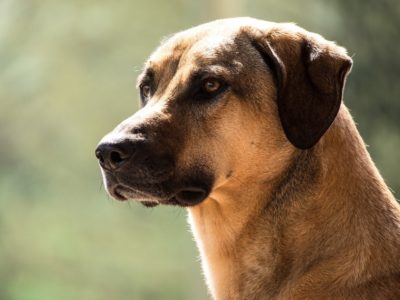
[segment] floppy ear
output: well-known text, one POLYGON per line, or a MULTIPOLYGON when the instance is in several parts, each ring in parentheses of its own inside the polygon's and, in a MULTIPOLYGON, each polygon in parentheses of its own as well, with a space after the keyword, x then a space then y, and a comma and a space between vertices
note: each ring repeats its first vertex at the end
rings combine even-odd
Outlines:
POLYGON ((279 116, 285 133, 289 141, 299 149, 308 149, 315 145, 327 130, 335 118, 340 107, 345 80, 352 66, 352 60, 346 53, 345 49, 325 40, 318 35, 309 33, 305 31, 296 32, 276 31, 272 30, 267 35, 258 33, 257 37, 252 39, 252 44, 257 50, 275 75, 277 86, 277 96, 279 116))

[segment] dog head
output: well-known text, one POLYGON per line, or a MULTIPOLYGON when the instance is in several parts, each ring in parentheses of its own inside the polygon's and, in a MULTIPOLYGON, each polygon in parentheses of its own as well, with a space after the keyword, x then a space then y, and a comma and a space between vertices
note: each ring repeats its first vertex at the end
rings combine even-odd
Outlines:
POLYGON ((298 149, 308 149, 317 144, 334 119, 340 107, 345 79, 353 63, 343 49, 317 35, 306 31, 292 24, 278 24, 247 18, 237 18, 211 22, 176 34, 169 38, 150 56, 138 81, 141 100, 141 109, 123 122, 102 139, 96 150, 107 191, 117 199, 136 199, 148 206, 160 204, 171 204, 185 206, 195 205, 206 199, 214 190, 232 180, 253 181, 265 179, 266 173, 273 174, 281 158, 298 149), (260 165, 266 166, 269 171, 260 171, 260 165))

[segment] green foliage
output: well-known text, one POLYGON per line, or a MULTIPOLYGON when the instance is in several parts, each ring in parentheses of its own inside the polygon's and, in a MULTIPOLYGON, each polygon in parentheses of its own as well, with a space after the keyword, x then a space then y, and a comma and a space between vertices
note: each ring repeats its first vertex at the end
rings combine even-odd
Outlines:
POLYGON ((109 200, 102 189, 100 175, 93 152, 98 140, 119 122, 137 109, 135 79, 145 59, 165 35, 214 18, 243 14, 276 21, 293 21, 309 30, 318 32, 348 48, 355 62, 347 87, 345 101, 352 110, 374 159, 393 190, 400 190, 400 169, 398 163, 400 156, 399 113, 400 39, 399 35, 400 9, 398 1, 353 1, 237 0, 229 2, 234 7, 226 8, 228 1, 140 1, 134 0, 106 1, 2 0, 0 6, 0 299, 22 300, 71 299, 207 299, 196 248, 185 220, 186 211, 173 208, 145 209, 136 204, 121 204, 109 200))

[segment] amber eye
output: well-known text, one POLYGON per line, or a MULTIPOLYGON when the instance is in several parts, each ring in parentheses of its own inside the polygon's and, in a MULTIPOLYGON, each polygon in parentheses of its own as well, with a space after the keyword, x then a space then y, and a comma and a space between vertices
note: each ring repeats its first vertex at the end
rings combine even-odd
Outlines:
POLYGON ((143 98, 149 98, 151 95, 151 89, 150 85, 145 85, 141 86, 141 93, 143 98))
POLYGON ((202 87, 205 92, 210 93, 214 93, 218 91, 221 87, 222 85, 220 81, 216 79, 207 79, 203 82, 203 86, 202 87))

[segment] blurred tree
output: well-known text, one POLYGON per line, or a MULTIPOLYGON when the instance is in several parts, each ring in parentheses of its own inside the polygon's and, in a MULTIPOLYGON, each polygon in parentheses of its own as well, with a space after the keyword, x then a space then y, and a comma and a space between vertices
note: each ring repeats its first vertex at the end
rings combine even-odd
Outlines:
POLYGON ((1 0, 0 6, 0 300, 126 299, 206 299, 206 294, 195 247, 187 228, 184 211, 166 208, 147 210, 133 204, 129 206, 109 201, 101 187, 101 180, 93 150, 101 136, 137 109, 135 79, 144 61, 164 35, 216 18, 247 15, 274 21, 291 21, 334 40, 347 48, 356 61, 346 89, 345 102, 350 107, 375 161, 392 188, 400 192, 400 118, 400 77, 400 2, 396 0, 320 0, 208 0, 204 2, 191 0, 150 1, 128 0, 113 1, 99 0, 75 0, 65 1, 43 0, 1 0))
POLYGON ((382 124, 400 129, 400 103, 399 99, 400 93, 400 87, 398 83, 400 78, 400 46, 400 29, 400 2, 393 0, 384 0, 380 1, 366 0, 347 1, 343 0, 337 0, 336 4, 342 16, 343 25, 341 29, 343 40, 348 49, 350 54, 354 56, 355 63, 352 76, 352 96, 358 97, 357 101, 353 100, 352 105, 357 111, 358 118, 364 121, 360 126, 366 136, 373 134, 376 127, 382 124))
POLYGON ((395 0, 384 0, 380 1, 366 0, 357 0, 353 1, 337 0, 335 3, 340 13, 342 22, 341 31, 343 44, 347 47, 355 62, 349 82, 346 100, 359 124, 359 128, 367 143, 371 145, 370 151, 381 170, 390 187, 396 191, 400 191, 400 173, 399 169, 400 153, 400 83, 400 43, 400 2, 395 0))

